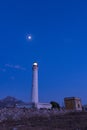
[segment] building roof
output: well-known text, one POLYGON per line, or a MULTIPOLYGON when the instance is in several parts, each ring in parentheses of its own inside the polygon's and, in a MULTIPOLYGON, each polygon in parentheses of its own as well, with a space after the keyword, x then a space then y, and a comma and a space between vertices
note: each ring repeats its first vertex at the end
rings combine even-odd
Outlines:
POLYGON ((80 100, 80 98, 76 97, 68 97, 64 98, 64 100, 80 100))

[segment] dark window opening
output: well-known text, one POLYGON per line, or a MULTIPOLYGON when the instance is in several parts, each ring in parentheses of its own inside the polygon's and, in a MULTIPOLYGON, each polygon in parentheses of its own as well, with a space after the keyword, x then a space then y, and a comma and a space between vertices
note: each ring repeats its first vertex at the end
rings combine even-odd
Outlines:
POLYGON ((80 108, 80 105, 78 103, 78 108, 80 108))

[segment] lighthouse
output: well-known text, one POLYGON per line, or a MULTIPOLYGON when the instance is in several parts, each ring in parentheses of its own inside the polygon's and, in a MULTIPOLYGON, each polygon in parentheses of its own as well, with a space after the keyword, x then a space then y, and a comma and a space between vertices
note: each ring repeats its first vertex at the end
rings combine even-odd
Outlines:
POLYGON ((35 61, 35 63, 33 63, 32 70, 32 102, 36 107, 38 104, 38 65, 35 61))
POLYGON ((51 109, 51 107, 52 107, 50 103, 40 103, 38 100, 38 63, 34 62, 32 68, 32 102, 31 100, 32 104, 32 107, 39 109, 43 108, 47 109, 51 109))

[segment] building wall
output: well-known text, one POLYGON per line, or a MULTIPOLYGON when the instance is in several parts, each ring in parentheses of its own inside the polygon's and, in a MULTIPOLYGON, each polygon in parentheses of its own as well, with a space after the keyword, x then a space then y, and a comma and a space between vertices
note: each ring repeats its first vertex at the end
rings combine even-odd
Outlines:
POLYGON ((75 106, 76 110, 82 110, 82 106, 81 101, 80 99, 76 99, 75 102, 75 106))
POLYGON ((71 110, 75 109, 74 101, 72 100, 65 100, 65 107, 67 110, 71 110))

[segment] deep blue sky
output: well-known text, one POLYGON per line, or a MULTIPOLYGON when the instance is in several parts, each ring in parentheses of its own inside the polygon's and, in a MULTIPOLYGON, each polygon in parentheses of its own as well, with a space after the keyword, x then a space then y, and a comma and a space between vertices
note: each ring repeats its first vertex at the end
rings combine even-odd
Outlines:
POLYGON ((32 81, 32 65, 34 61, 37 61, 39 66, 39 98, 41 102, 51 102, 49 101, 54 100, 62 104, 64 97, 72 96, 81 97, 83 104, 87 102, 87 1, 85 0, 26 0, 4 0, 0 2, 0 98, 3 98, 8 95, 16 97, 25 101, 30 101, 32 81), (33 40, 29 41, 27 39, 27 34, 31 34, 33 40))

